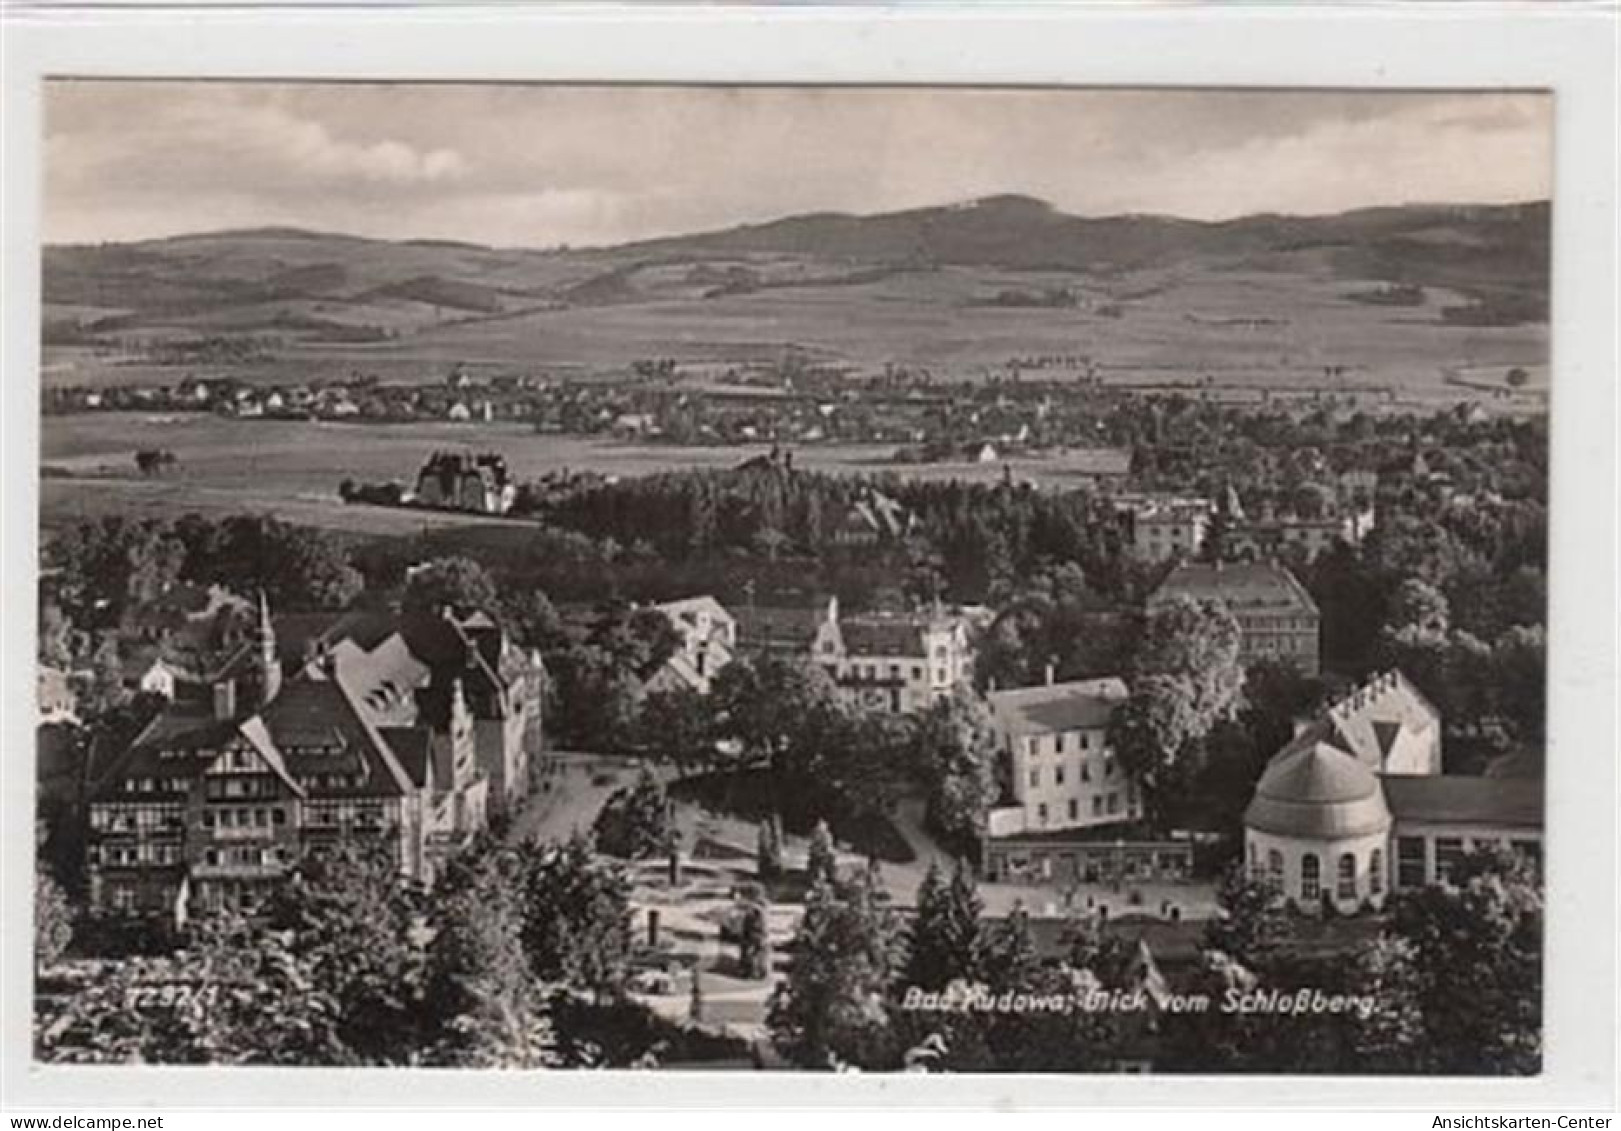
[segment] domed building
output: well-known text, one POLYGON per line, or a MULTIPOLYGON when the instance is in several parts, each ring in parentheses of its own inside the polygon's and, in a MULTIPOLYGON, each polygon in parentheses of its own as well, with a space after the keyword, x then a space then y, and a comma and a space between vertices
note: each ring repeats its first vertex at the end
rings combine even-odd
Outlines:
POLYGON ((1356 757, 1321 740, 1284 751, 1271 762, 1263 774, 1244 818, 1247 863, 1252 874, 1263 877, 1284 897, 1308 911, 1320 907, 1326 899, 1339 911, 1354 912, 1365 902, 1378 907, 1387 890, 1387 858, 1392 819, 1379 777, 1356 757))

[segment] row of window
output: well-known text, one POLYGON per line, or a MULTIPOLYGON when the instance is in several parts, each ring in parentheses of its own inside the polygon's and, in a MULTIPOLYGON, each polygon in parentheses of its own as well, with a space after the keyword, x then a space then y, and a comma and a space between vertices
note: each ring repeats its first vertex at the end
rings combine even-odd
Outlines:
MULTIPOLYGON (((1103 733, 1083 730, 1076 732, 1057 732, 1052 735, 1052 751, 1056 754, 1064 754, 1071 748, 1083 752, 1102 748, 1104 743, 1103 733)), ((1026 745, 1028 753, 1033 756, 1042 753, 1043 741, 1040 735, 1027 736, 1026 745)))
POLYGON ((264 775, 211 778, 205 782, 205 796, 208 800, 271 798, 279 795, 278 781, 274 778, 264 775))
MULTIPOLYGON (((1398 837, 1396 846, 1397 886, 1403 888, 1424 887, 1430 881, 1428 844, 1429 838, 1418 836, 1398 837)), ((1469 848, 1480 848, 1493 841, 1472 840, 1467 843, 1460 837, 1435 837, 1435 880, 1443 882, 1449 879, 1469 848)), ((1540 843, 1534 840, 1513 840, 1508 843, 1512 849, 1535 863, 1540 863, 1540 843)))
POLYGON ((119 806, 98 805, 91 809, 91 828, 99 832, 133 832, 182 828, 184 824, 183 808, 176 804, 161 805, 119 806))
POLYGON ((156 792, 177 793, 186 793, 189 788, 189 780, 181 777, 143 777, 126 779, 119 788, 125 793, 152 793, 156 792))
MULTIPOLYGON (((1096 818, 1121 814, 1122 809, 1122 798, 1120 792, 1112 792, 1106 795, 1096 794, 1091 797, 1091 815, 1096 818)), ((1080 820, 1080 798, 1068 798, 1067 803, 1067 816, 1070 821, 1080 820)), ((1049 806, 1045 801, 1037 804, 1037 818, 1039 824, 1046 825, 1050 818, 1049 806)), ((1136 805, 1135 790, 1131 790, 1124 804, 1130 808, 1136 805)))
MULTIPOLYGON (((1066 766, 1059 762, 1052 767, 1053 784, 1059 787, 1066 783, 1066 766)), ((1106 779, 1115 776, 1117 767, 1113 754, 1105 754, 1103 761, 1103 775, 1106 779)), ((1042 781, 1042 769, 1038 766, 1028 769, 1028 780, 1031 789, 1040 788, 1042 781)), ((1091 763, 1083 759, 1079 764, 1079 774, 1081 783, 1088 783, 1092 782, 1091 763)))
POLYGON ((205 828, 269 828, 273 826, 284 826, 287 822, 287 811, 280 807, 223 807, 205 810, 202 816, 202 823, 205 828))
MULTIPOLYGON (((1321 898, 1323 891, 1320 859, 1316 853, 1304 853, 1300 861, 1299 891, 1302 901, 1315 901, 1321 898)), ((1337 859, 1334 895, 1336 900, 1345 901, 1357 899, 1358 894, 1357 869, 1355 854, 1342 852, 1337 859)), ((1376 896, 1384 893, 1384 855, 1382 849, 1374 848, 1369 855, 1369 894, 1376 896)), ((1283 891, 1285 866, 1282 852, 1272 848, 1267 855, 1265 878, 1275 890, 1283 891)), ((1253 872, 1258 867, 1255 845, 1251 844, 1251 867, 1253 872)))
POLYGON ((181 860, 181 846, 177 843, 144 843, 136 845, 118 845, 92 846, 87 853, 89 864, 112 867, 163 866, 179 864, 181 860))
POLYGON ((353 824, 363 827, 377 828, 382 826, 385 817, 384 808, 380 802, 345 802, 312 804, 306 807, 304 819, 305 826, 317 828, 353 824))
POLYGON ((238 846, 226 846, 206 849, 203 855, 204 864, 211 867, 271 867, 280 866, 290 862, 290 851, 280 847, 238 846))

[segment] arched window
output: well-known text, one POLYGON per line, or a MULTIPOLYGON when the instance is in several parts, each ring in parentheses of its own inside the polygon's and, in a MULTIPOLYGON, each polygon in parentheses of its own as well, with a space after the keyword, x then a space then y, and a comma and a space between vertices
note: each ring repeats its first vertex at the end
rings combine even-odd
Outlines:
POLYGON ((1275 889, 1282 889, 1284 874, 1284 865, 1282 853, 1277 849, 1270 849, 1268 855, 1268 883, 1275 889))
MULTIPOLYGON (((1252 840, 1248 845, 1248 863, 1249 871, 1252 877, 1258 876, 1260 871, 1259 858, 1259 851, 1257 846, 1252 840)), ((1085 767, 1083 763, 1083 780, 1089 780, 1089 776, 1085 774, 1085 767)))
POLYGON ((1384 888, 1384 866, 1382 849, 1374 848, 1370 855, 1370 865, 1369 888, 1372 895, 1382 895, 1384 888))
POLYGON ((1349 900, 1356 898, 1356 863, 1354 855, 1346 852, 1339 857, 1336 897, 1341 900, 1349 900))
POLYGON ((1320 861, 1315 853, 1306 853, 1301 860, 1301 881, 1300 888, 1301 898, 1306 901, 1315 901, 1320 898, 1321 890, 1320 861))

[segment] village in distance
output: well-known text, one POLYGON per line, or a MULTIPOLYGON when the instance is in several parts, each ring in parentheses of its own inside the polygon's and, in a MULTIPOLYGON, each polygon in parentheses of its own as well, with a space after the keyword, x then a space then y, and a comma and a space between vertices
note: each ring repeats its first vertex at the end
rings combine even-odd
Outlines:
POLYGON ((1546 207, 1392 209, 1322 221, 1351 252, 1312 262, 1306 221, 1275 237, 1252 217, 1232 279, 1312 293, 1290 320, 1215 285, 1227 233, 1195 232, 1107 273, 974 259, 951 225, 1059 229, 1047 205, 1004 197, 932 216, 904 258, 809 257, 811 217, 666 247, 550 257, 551 283, 494 288, 424 267, 433 247, 379 244, 363 256, 317 234, 269 230, 194 238, 233 251, 213 261, 185 241, 47 249, 40 580, 35 1058, 70 1063, 1027 1072, 1534 1074, 1541 1070, 1547 530, 1546 270, 1520 253, 1546 239, 1546 207), (679 341, 630 357, 593 343, 575 360, 526 361, 525 324, 564 340, 605 319, 641 348, 671 308, 753 340, 778 323, 714 315, 805 298, 829 302, 817 329, 771 345, 679 341), (886 301, 946 304, 977 328, 967 353, 920 360, 854 326, 886 301), (182 271, 271 259, 184 309, 172 297, 182 271), (1370 346, 1347 361, 1300 345, 1316 318, 1370 346), (397 251, 401 274, 351 285, 397 251), (1035 325, 1030 350, 1003 345, 1035 325))

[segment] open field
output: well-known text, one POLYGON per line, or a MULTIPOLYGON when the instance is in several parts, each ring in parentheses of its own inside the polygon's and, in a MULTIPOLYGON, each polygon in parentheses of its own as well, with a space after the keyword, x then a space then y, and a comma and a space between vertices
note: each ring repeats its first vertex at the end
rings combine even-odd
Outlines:
MULTIPOLYGON (((272 511, 290 521, 363 533, 413 533, 427 526, 491 524, 489 516, 345 505, 337 495, 341 480, 410 482, 427 455, 440 447, 500 450, 520 480, 567 468, 628 477, 677 468, 733 467, 761 449, 738 447, 683 447, 536 434, 524 426, 510 423, 354 425, 319 422, 230 419, 204 414, 103 413, 45 417, 41 437, 41 513, 46 525, 104 513, 174 514, 192 510, 201 512, 272 511), (144 446, 175 451, 178 467, 159 477, 143 478, 134 470, 133 453, 144 446)), ((892 444, 795 448, 796 464, 808 470, 871 475, 890 471, 914 477, 994 480, 1003 474, 1001 463, 894 464, 892 444)), ((1078 486, 1098 465, 1098 453, 1078 449, 1065 455, 1008 460, 1015 474, 1053 487, 1078 486)))
POLYGON ((156 366, 78 347, 46 347, 43 376, 49 384, 172 383, 185 375, 228 375, 261 382, 295 382, 364 372, 391 382, 436 382, 457 366, 488 373, 621 374, 635 360, 668 356, 687 364, 715 366, 771 362, 792 345, 821 361, 875 373, 887 363, 924 367, 945 377, 974 377, 1002 371, 1010 359, 1040 355, 1088 356, 1110 384, 1149 385, 1201 379, 1273 390, 1394 387, 1407 399, 1454 399, 1476 395, 1445 381, 1448 368, 1501 374, 1514 365, 1530 370, 1534 387, 1545 379, 1546 326, 1474 327, 1442 323, 1439 310, 1464 300, 1456 294, 1432 290, 1421 307, 1388 307, 1353 301, 1346 280, 1304 262, 1295 270, 1261 272, 1216 266, 1134 273, 1101 281, 1070 272, 1016 273, 959 267, 897 274, 866 284, 783 288, 712 298, 654 296, 642 301, 559 308, 419 325, 385 341, 361 343, 298 341, 261 360, 225 365, 156 366), (984 300, 1005 288, 1063 287, 1083 297, 1082 307, 998 307, 984 300), (1344 367, 1331 382, 1323 375, 1326 366, 1344 367))

